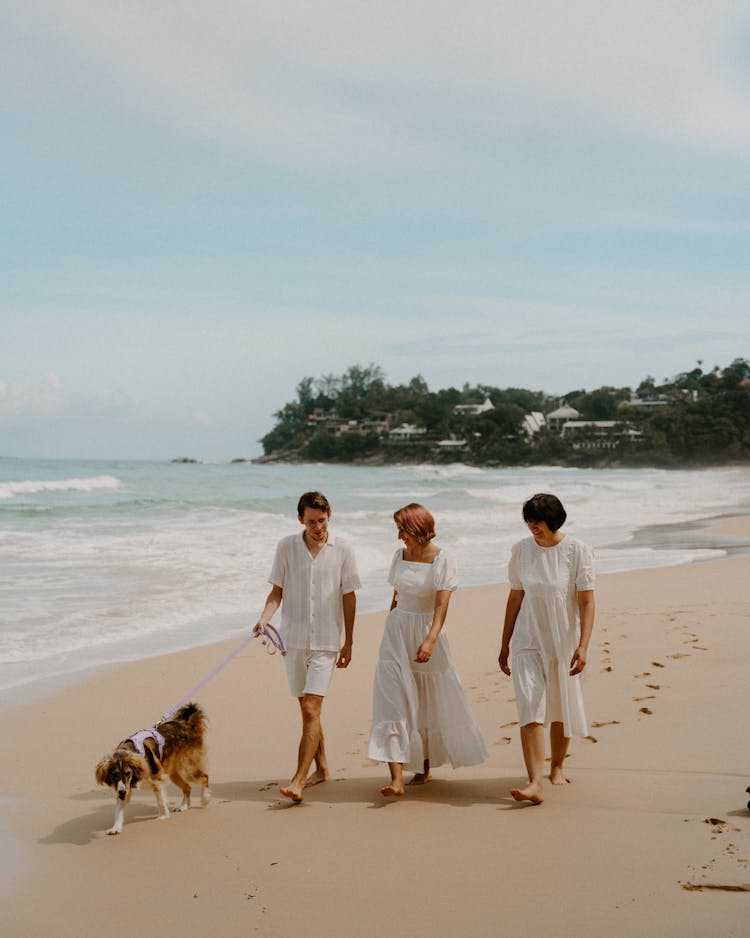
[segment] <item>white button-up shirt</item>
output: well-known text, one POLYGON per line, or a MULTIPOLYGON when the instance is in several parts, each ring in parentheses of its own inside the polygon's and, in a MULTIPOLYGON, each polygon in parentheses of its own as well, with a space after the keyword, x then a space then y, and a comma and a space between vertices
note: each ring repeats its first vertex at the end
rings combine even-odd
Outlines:
POLYGON ((339 652, 344 622, 342 596, 361 587, 353 551, 348 542, 336 537, 329 529, 327 541, 313 559, 304 540, 304 532, 284 538, 278 543, 269 582, 282 589, 281 632, 287 647, 291 648, 339 652))

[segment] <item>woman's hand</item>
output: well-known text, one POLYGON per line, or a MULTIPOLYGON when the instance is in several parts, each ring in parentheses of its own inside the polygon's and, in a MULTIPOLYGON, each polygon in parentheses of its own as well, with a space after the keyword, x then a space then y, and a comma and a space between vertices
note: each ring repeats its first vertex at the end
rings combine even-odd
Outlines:
POLYGON ((509 648, 503 646, 498 657, 498 661, 501 671, 508 676, 512 675, 508 664, 509 654, 509 648))
POLYGON ((587 651, 585 647, 579 645, 576 649, 571 660, 571 665, 570 676, 574 676, 581 673, 585 668, 587 661, 587 651))
POLYGON ((434 647, 434 642, 427 637, 418 648, 415 661, 419 663, 425 663, 429 661, 434 647))

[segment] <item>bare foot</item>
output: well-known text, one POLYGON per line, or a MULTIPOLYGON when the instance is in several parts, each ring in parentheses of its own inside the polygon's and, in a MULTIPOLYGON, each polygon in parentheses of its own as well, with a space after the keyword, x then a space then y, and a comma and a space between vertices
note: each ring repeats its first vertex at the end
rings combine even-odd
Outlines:
POLYGON ((305 784, 305 787, 310 787, 326 781, 329 779, 328 772, 324 769, 318 769, 307 777, 305 784))
POLYGON ((427 783, 430 779, 430 772, 423 773, 415 773, 414 777, 406 785, 423 785, 427 783))
POLYGON ((540 804, 543 802, 542 787, 541 783, 530 783, 525 789, 511 789, 510 793, 516 801, 529 801, 534 804, 540 804))
POLYGON ((280 793, 291 800, 295 803, 301 803, 303 799, 302 793, 305 786, 292 782, 287 786, 279 789, 280 793))
POLYGON ((401 796, 405 793, 403 785, 397 785, 392 783, 380 789, 380 793, 385 797, 396 796, 401 796))
POLYGON ((550 778, 552 785, 562 785, 569 784, 570 780, 563 773, 562 767, 558 766, 551 767, 550 778))

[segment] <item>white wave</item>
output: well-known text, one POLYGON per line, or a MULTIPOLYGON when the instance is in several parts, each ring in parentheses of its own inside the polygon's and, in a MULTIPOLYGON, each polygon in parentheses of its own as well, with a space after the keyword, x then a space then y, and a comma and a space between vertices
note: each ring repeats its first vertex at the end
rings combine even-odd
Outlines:
POLYGON ((30 495, 47 492, 75 491, 88 492, 99 490, 115 490, 121 487, 121 482, 118 478, 107 475, 93 477, 52 480, 35 480, 13 481, 0 483, 0 499, 7 499, 21 495, 30 495))

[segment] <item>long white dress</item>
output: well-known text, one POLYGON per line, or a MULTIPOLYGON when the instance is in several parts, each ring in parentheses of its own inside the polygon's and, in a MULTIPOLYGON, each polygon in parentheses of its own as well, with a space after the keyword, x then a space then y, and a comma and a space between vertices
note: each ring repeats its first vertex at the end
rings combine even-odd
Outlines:
POLYGON ((540 547, 531 536, 515 544, 512 550, 508 573, 511 588, 525 590, 511 640, 511 669, 520 724, 563 722, 565 736, 588 735, 581 685, 581 675, 569 677, 570 663, 581 636, 576 592, 594 589, 593 554, 589 546, 566 534, 554 547, 540 547))
POLYGON ((454 767, 475 765, 484 761, 488 756, 481 733, 472 716, 452 659, 443 627, 428 662, 419 663, 414 660, 418 649, 432 625, 436 590, 454 590, 457 584, 455 560, 442 549, 431 564, 403 560, 403 551, 399 548, 392 561, 388 581, 397 592, 397 605, 387 616, 374 679, 373 696, 373 718, 368 751, 369 758, 381 762, 397 762, 416 772, 422 772, 424 760, 429 759, 431 768, 448 762, 454 767))

